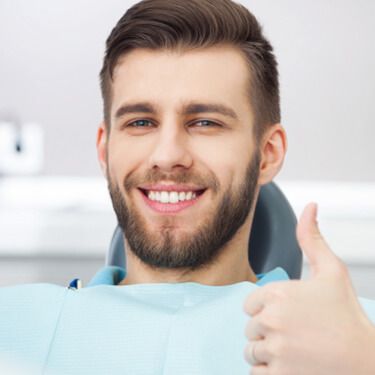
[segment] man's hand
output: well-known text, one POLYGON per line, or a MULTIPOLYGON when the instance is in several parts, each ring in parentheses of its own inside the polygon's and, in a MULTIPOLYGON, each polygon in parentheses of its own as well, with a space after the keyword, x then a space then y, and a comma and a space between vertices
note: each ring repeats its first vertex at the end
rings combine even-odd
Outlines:
POLYGON ((297 239, 311 266, 311 279, 303 281, 295 280, 270 283, 250 294, 245 300, 244 309, 251 318, 246 328, 246 336, 249 342, 245 350, 245 357, 251 363, 250 349, 254 357, 259 363, 251 368, 251 375, 332 375, 336 374, 345 375, 375 374, 375 328, 364 312, 357 298, 347 269, 343 262, 334 255, 319 232, 316 220, 317 204, 310 204, 305 208, 297 227, 297 239))

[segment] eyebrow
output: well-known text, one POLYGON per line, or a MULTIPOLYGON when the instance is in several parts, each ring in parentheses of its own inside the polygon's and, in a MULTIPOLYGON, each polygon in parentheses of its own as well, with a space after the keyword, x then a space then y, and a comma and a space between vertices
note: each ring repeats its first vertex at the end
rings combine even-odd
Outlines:
MULTIPOLYGON (((218 113, 238 121, 238 116, 232 108, 223 104, 213 103, 190 103, 182 108, 182 110, 178 113, 185 115, 203 113, 218 113)), ((127 114, 140 113, 157 114, 158 112, 156 108, 150 103, 144 102, 145 103, 126 104, 122 105, 115 113, 115 119, 118 119, 122 117, 127 114)))
POLYGON ((116 112, 115 115, 115 119, 118 119, 122 117, 127 114, 138 113, 157 113, 153 106, 148 103, 137 103, 135 104, 125 104, 120 107, 116 112))
POLYGON ((237 115, 233 109, 225 105, 221 104, 211 104, 192 103, 185 107, 183 111, 181 111, 185 114, 209 113, 218 113, 231 118, 235 120, 239 120, 237 115))

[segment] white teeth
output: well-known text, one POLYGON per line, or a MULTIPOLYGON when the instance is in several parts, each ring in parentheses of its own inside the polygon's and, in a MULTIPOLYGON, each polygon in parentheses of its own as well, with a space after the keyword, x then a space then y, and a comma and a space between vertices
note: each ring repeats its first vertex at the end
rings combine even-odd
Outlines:
POLYGON ((179 194, 176 192, 170 192, 169 197, 169 203, 177 203, 179 200, 179 194))
POLYGON ((169 196, 168 192, 164 191, 163 190, 160 194, 160 202, 165 203, 169 203, 169 196))
POLYGON ((160 201, 160 193, 161 192, 157 191, 155 193, 155 199, 156 201, 160 201))
POLYGON ((148 191, 147 195, 150 200, 157 201, 163 203, 177 203, 180 201, 185 201, 193 199, 197 197, 197 196, 196 192, 189 191, 187 192, 178 192, 174 191, 170 192, 164 191, 148 191))
POLYGON ((179 195, 179 199, 180 201, 184 201, 185 199, 185 194, 186 196, 185 192, 180 192, 179 195))

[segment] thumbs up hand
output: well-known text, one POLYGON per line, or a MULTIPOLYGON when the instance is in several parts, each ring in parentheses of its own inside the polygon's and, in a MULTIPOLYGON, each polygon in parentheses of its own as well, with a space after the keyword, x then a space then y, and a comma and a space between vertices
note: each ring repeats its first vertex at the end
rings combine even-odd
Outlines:
POLYGON ((343 262, 332 252, 320 233, 316 222, 317 204, 310 204, 305 208, 297 227, 297 239, 311 266, 311 280, 295 280, 270 283, 258 289, 247 297, 244 304, 244 310, 251 318, 246 328, 245 334, 249 342, 245 349, 245 359, 253 365, 251 375, 331 375, 335 374, 346 375, 365 375, 375 374, 375 328, 364 312, 357 298, 347 269, 343 262))

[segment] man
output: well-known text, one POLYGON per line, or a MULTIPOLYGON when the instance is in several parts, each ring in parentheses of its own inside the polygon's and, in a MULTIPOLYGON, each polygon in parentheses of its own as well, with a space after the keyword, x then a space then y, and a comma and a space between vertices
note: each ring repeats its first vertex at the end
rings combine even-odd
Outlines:
MULTIPOLYGON (((245 8, 228 0, 147 0, 134 5, 120 20, 107 40, 107 49, 100 75, 104 106, 104 122, 100 124, 97 141, 98 157, 108 184, 113 205, 126 242, 127 271, 113 267, 102 268, 87 288, 76 290, 47 285, 4 288, 0 294, 0 358, 9 368, 32 374, 124 374, 246 374, 250 368, 242 354, 247 342, 244 333, 248 318, 242 309, 246 296, 245 309, 252 317, 245 332, 251 341, 244 357, 254 364, 253 373, 276 373, 281 360, 265 347, 278 329, 268 330, 263 323, 269 315, 268 300, 261 295, 258 286, 287 278, 283 270, 277 269, 264 276, 255 275, 248 263, 248 240, 256 201, 260 186, 270 182, 281 168, 286 150, 286 134, 280 123, 279 93, 276 63, 270 44, 263 36, 256 20, 245 8)), ((309 206, 303 215, 299 229, 299 240, 305 252, 320 247, 313 243, 314 206, 309 206)), ((366 330, 373 326, 362 317, 366 330)))

